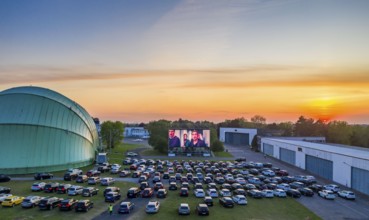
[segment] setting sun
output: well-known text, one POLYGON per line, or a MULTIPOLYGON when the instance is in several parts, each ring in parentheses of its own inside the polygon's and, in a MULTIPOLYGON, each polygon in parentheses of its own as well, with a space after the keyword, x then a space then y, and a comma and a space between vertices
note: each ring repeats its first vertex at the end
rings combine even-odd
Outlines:
POLYGON ((343 109, 339 108, 338 107, 338 103, 339 104, 337 99, 330 97, 320 97, 322 98, 317 98, 312 100, 307 104, 307 108, 308 112, 309 113, 316 118, 317 118, 325 122, 329 121, 336 117, 339 114, 337 113, 343 109))

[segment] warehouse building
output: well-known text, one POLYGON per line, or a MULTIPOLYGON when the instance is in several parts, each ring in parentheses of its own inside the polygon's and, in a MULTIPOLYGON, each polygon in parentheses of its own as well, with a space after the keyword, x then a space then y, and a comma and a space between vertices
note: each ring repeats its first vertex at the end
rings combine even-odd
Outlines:
POLYGON ((0 173, 15 174, 33 173, 35 172, 65 170, 67 168, 84 166, 90 164, 94 161, 97 147, 99 143, 97 129, 92 117, 88 114, 86 110, 73 101, 62 95, 54 91, 48 89, 37 87, 16 87, 0 92, 0 173))
POLYGON ((341 184, 354 189, 363 193, 369 195, 369 149, 357 147, 319 143, 297 140, 290 140, 278 138, 261 138, 261 151, 266 154, 281 160, 292 165, 299 167, 317 175, 341 184))
POLYGON ((257 133, 257 129, 241 128, 222 128, 221 126, 219 134, 219 140, 227 144, 237 145, 246 146, 251 146, 251 144, 252 140, 257 133))

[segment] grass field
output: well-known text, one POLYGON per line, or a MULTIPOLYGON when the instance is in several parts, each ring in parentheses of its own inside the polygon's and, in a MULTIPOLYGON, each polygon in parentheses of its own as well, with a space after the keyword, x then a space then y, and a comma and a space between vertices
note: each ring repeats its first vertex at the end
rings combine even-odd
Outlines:
POLYGON ((130 151, 139 147, 141 146, 137 144, 133 144, 123 143, 121 144, 120 144, 113 149, 111 151, 108 155, 109 161, 109 163, 114 164, 112 163, 122 164, 122 159, 125 158, 125 155, 127 151, 130 151))
POLYGON ((227 157, 232 158, 233 156, 228 152, 222 151, 224 152, 213 152, 216 157, 227 157))
POLYGON ((140 151, 140 155, 145 156, 167 156, 167 154, 159 152, 153 149, 149 149, 145 150, 141 152, 140 151))
POLYGON ((178 196, 178 191, 169 191, 167 199, 157 199, 160 201, 161 205, 159 213, 155 214, 146 214, 142 209, 133 219, 137 220, 142 219, 158 219, 162 220, 183 219, 201 219, 222 220, 255 219, 291 220, 298 219, 304 220, 305 219, 320 219, 320 218, 292 198, 288 198, 258 199, 248 198, 248 206, 241 206, 237 205, 233 208, 224 208, 219 205, 218 199, 214 199, 214 206, 210 208, 210 215, 205 217, 195 215, 195 206, 203 200, 203 199, 195 197, 190 189, 191 195, 187 198, 178 196), (180 203, 189 203, 191 210, 190 216, 178 216, 177 209, 180 203))
MULTIPOLYGON (((36 181, 13 181, 5 183, 1 183, 1 186, 9 187, 13 190, 10 192, 14 195, 23 196, 25 197, 30 195, 49 196, 55 196, 59 198, 74 198, 78 200, 81 199, 91 199, 94 203, 94 207, 90 211, 86 213, 82 212, 77 213, 74 211, 60 211, 56 208, 52 210, 40 211, 38 207, 33 208, 29 209, 23 209, 20 205, 12 208, 8 208, 0 207, 0 220, 9 220, 20 219, 24 220, 33 219, 45 219, 45 218, 54 220, 71 219, 91 219, 95 216, 106 210, 109 204, 104 202, 103 191, 106 188, 99 185, 95 187, 100 189, 98 195, 92 197, 72 196, 68 196, 64 194, 49 193, 39 192, 31 192, 30 187, 36 181)), ((129 187, 137 185, 133 183, 129 183, 117 182, 113 185, 121 188, 122 195, 124 196, 127 191, 129 187)), ((60 183, 68 183, 75 184, 74 180, 70 182, 58 181, 60 183)), ((87 186, 87 182, 83 184, 77 184, 80 185, 87 186)), ((50 181, 44 181, 47 182, 52 182, 50 181)))

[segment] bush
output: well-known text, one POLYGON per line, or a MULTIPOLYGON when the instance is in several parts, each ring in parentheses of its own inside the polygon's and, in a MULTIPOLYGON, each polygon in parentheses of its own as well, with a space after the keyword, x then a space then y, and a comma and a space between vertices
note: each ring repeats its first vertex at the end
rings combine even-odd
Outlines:
POLYGON ((213 141, 213 142, 211 146, 211 150, 214 152, 222 152, 224 151, 224 147, 222 142, 218 140, 217 140, 213 141))

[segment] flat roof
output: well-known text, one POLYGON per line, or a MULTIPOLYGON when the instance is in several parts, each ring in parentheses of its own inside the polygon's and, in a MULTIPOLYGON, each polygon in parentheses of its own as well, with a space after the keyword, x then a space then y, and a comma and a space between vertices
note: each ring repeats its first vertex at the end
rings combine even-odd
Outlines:
POLYGON ((369 160, 369 148, 365 148, 353 146, 344 145, 327 143, 320 143, 304 141, 290 140, 285 139, 267 138, 262 138, 262 140, 269 140, 282 143, 285 143, 302 147, 314 149, 328 152, 333 153, 360 158, 367 160, 369 160))

